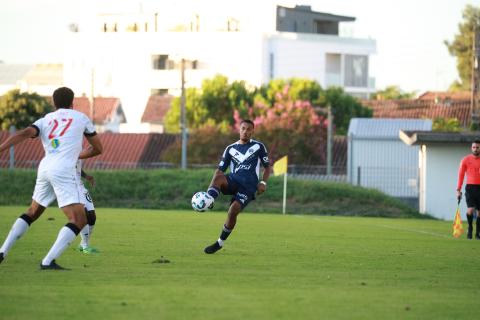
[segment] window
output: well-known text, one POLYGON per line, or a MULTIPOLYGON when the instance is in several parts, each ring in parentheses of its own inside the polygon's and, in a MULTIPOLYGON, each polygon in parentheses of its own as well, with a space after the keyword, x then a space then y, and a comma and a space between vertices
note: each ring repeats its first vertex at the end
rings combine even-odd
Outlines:
POLYGON ((162 88, 152 88, 151 91, 151 95, 167 95, 168 93, 168 89, 162 88))
POLYGON ((152 68, 156 70, 167 70, 174 69, 174 61, 168 59, 168 55, 152 55, 152 68))
POLYGON ((351 87, 368 87, 368 56, 354 55, 345 55, 345 85, 351 87))

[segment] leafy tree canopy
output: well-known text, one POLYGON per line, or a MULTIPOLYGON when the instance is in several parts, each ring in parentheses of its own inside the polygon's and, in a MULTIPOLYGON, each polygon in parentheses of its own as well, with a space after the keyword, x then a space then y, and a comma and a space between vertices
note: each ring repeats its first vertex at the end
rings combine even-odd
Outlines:
POLYGON ((12 125, 18 128, 24 128, 31 124, 39 118, 43 116, 47 113, 53 111, 54 109, 45 98, 35 93, 21 92, 17 88, 8 92, 4 95, 0 97, 0 123, 1 129, 5 130, 9 129, 12 125))
POLYGON ((455 36, 453 42, 443 41, 447 47, 450 54, 456 58, 457 62, 457 70, 461 81, 455 81, 451 86, 451 90, 470 90, 471 84, 473 53, 474 30, 480 26, 480 8, 471 5, 467 5, 464 10, 462 15, 464 20, 458 24, 458 32, 455 36))
POLYGON ((417 92, 403 92, 398 86, 392 85, 393 86, 388 86, 384 89, 376 92, 371 96, 371 99, 376 100, 386 100, 407 99, 411 99, 415 97, 416 93, 417 92))

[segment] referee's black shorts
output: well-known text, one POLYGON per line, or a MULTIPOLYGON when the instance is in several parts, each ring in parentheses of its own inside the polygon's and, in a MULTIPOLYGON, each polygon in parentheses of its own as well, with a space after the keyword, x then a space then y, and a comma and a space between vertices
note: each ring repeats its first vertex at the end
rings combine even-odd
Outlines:
POLYGON ((467 206, 469 208, 473 208, 480 209, 480 185, 474 184, 467 184, 465 190, 465 194, 467 206))

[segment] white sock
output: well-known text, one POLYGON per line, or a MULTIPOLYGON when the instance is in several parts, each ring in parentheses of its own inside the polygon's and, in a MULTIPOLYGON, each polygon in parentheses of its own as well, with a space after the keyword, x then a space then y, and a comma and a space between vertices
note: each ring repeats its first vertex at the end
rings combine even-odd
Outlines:
POLYGON ((81 238, 80 246, 84 249, 88 247, 89 247, 89 241, 93 232, 94 226, 95 225, 88 225, 88 224, 81 230, 80 234, 81 238))
POLYGON ((42 261, 42 265, 49 265, 54 259, 58 258, 76 237, 76 235, 71 229, 64 225, 61 229, 55 242, 45 257, 42 261))
POLYGON ((81 239, 80 246, 84 249, 88 247, 89 246, 90 230, 89 226, 88 224, 84 226, 80 233, 81 239))
POLYGON ((217 241, 222 248, 224 244, 224 240, 223 240, 219 238, 217 241))
POLYGON ((8 252, 13 245, 28 229, 29 225, 24 219, 20 218, 18 218, 14 223, 5 241, 0 249, 0 252, 3 252, 5 257, 6 256, 8 252))

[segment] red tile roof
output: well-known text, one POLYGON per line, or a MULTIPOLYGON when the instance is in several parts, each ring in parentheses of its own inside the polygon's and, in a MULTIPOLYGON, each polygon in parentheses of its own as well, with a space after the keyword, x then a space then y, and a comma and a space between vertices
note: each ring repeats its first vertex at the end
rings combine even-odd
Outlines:
MULTIPOLYGON (((117 113, 123 118, 125 123, 125 117, 122 110, 119 98, 111 97, 95 97, 93 105, 93 122, 97 124, 104 124, 110 122, 114 118, 117 113)), ((85 114, 92 119, 92 116, 90 110, 90 105, 89 98, 85 97, 75 97, 73 103, 73 109, 77 110, 85 114)), ((53 105, 53 101, 51 97, 46 97, 49 102, 53 105)))
POLYGON ((374 118, 403 118, 424 119, 447 118, 457 118, 463 127, 468 127, 471 122, 471 114, 470 101, 462 100, 453 100, 449 102, 439 103, 429 100, 416 100, 366 100, 362 101, 362 104, 372 109, 374 118))
POLYGON ((153 95, 155 96, 150 96, 141 120, 142 122, 153 123, 163 123, 164 117, 170 108, 174 97, 170 95, 162 95, 164 96, 157 95, 153 95))
MULTIPOLYGON (((85 160, 85 168, 108 169, 122 169, 159 166, 159 158, 166 148, 178 138, 174 135, 150 133, 151 134, 127 134, 101 133, 99 136, 104 147, 104 152, 99 156, 85 160)), ((44 155, 44 150, 39 139, 31 139, 15 147, 15 166, 19 168, 37 168, 38 164, 44 155)), ((9 152, 3 152, 0 156, 0 168, 6 168, 9 164, 9 152)), ((4 141, 9 135, 7 131, 0 131, 0 141, 4 141)))
POLYGON ((455 100, 470 100, 471 98, 471 92, 467 91, 451 92, 444 92, 426 91, 426 92, 422 94, 417 98, 420 100, 433 100, 442 101, 446 99, 455 100))
MULTIPOLYGON (((122 112, 120 105, 120 101, 118 98, 108 97, 95 97, 93 103, 93 122, 101 124, 107 123, 111 121, 115 116, 118 112, 122 112)), ((75 110, 77 110, 83 113, 92 118, 92 115, 90 111, 90 103, 88 97, 79 97, 74 99, 73 105, 75 110)))

